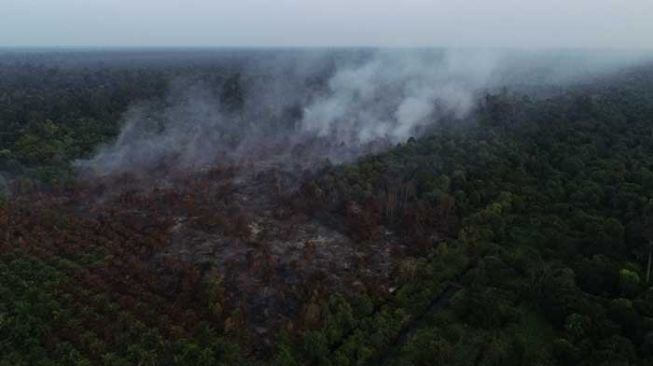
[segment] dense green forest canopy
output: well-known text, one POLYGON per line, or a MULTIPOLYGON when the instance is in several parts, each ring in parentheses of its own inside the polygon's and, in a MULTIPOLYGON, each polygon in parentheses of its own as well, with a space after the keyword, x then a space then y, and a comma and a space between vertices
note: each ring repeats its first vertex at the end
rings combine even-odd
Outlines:
MULTIPOLYGON (((436 365, 653 365, 653 291, 650 278, 653 241, 653 65, 643 65, 580 83, 533 91, 533 87, 485 91, 465 120, 443 120, 427 134, 349 164, 325 166, 300 178, 297 189, 274 193, 280 177, 273 171, 260 172, 240 192, 235 181, 248 167, 218 167, 175 180, 179 185, 140 192, 129 189, 105 196, 114 187, 129 186, 128 176, 96 183, 79 182, 72 161, 91 156, 99 144, 112 141, 120 133, 122 115, 134 101, 163 98, 172 79, 186 72, 212 77, 224 101, 238 108, 237 57, 216 64, 209 55, 189 60, 147 61, 99 64, 89 55, 90 61, 47 63, 38 54, 22 59, 12 54, 0 56, 0 169, 4 194, 0 214, 0 365, 217 365, 436 365), (345 256, 341 242, 361 253, 350 267, 310 271, 324 262, 319 244, 304 244, 299 259, 287 264, 274 246, 312 232, 332 235, 335 254, 345 256), (244 260, 214 266, 189 255, 183 238, 201 238, 192 245, 219 237, 248 250, 244 260), (239 286, 239 275, 260 281, 250 286, 239 286)), ((215 254, 215 263, 230 255, 227 251, 215 254)))

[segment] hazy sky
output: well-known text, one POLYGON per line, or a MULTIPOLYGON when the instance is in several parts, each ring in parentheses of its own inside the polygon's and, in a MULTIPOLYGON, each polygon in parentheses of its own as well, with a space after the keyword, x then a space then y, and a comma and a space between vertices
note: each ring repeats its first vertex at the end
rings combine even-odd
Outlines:
POLYGON ((519 47, 592 47, 653 48, 653 0, 364 0, 50 0, 0 0, 0 46, 310 46, 398 46, 519 47))

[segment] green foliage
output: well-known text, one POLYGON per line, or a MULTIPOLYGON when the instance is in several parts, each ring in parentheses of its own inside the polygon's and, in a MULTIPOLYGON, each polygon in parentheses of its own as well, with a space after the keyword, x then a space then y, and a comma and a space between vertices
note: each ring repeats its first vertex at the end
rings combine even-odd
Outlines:
MULTIPOLYGON (((269 353, 251 354, 245 331, 249 325, 240 309, 230 306, 221 274, 211 273, 184 293, 167 298, 154 291, 144 294, 139 286, 117 295, 94 275, 129 257, 115 257, 103 243, 90 242, 81 247, 63 246, 47 253, 38 242, 27 248, 19 232, 10 244, 0 236, 0 365, 221 365, 231 365, 269 361, 277 365, 604 365, 653 364, 653 294, 645 272, 650 247, 649 218, 653 210, 653 148, 650 122, 653 117, 653 78, 649 68, 616 80, 539 99, 526 98, 505 92, 485 96, 469 120, 445 121, 427 137, 411 140, 383 154, 365 157, 354 164, 325 168, 323 174, 306 183, 298 196, 317 218, 329 217, 331 224, 369 246, 388 230, 403 244, 393 269, 393 288, 356 294, 352 291, 314 292, 301 307, 307 310, 282 329, 269 353), (155 305, 171 304, 163 310, 155 305)), ((71 162, 92 153, 97 144, 114 139, 120 128, 120 116, 134 100, 160 98, 170 77, 179 71, 162 68, 107 68, 91 69, 8 65, 0 70, 0 229, 9 227, 6 176, 18 187, 33 188, 36 180, 59 184, 70 178, 71 162)), ((62 232, 69 223, 58 211, 43 209, 31 229, 45 242, 50 234, 62 232)), ((245 90, 238 74, 227 77, 220 94, 234 115, 243 108, 245 90)), ((123 245, 122 252, 133 250, 131 238, 114 239, 111 245, 123 245)))

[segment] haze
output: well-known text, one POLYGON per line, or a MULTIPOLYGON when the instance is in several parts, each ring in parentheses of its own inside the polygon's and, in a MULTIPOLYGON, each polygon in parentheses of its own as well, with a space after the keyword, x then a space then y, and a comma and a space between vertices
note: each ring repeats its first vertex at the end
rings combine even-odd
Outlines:
POLYGON ((511 0, 432 0, 333 0, 329 1, 297 0, 249 0, 227 1, 191 0, 1 0, 0 5, 0 46, 187 46, 401 46, 571 48, 651 48, 653 0, 557 0, 537 1, 511 0))

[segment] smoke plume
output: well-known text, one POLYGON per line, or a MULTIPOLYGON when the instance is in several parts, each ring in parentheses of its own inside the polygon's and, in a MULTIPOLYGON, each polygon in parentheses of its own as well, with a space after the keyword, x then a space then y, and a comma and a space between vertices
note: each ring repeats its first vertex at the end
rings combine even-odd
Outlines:
POLYGON ((243 163, 312 166, 317 162, 328 159, 335 163, 348 161, 368 152, 378 151, 412 137, 419 137, 444 118, 456 120, 467 117, 475 106, 478 95, 493 88, 513 85, 569 83, 634 64, 644 59, 642 55, 623 54, 545 53, 487 50, 342 50, 279 54, 269 51, 265 60, 259 55, 244 59, 236 70, 231 70, 219 79, 196 76, 180 76, 172 83, 167 99, 134 105, 124 116, 124 127, 114 143, 99 148, 98 152, 91 160, 79 161, 77 165, 100 175, 128 172, 145 172, 163 166, 180 170, 192 170, 223 163, 243 163))

